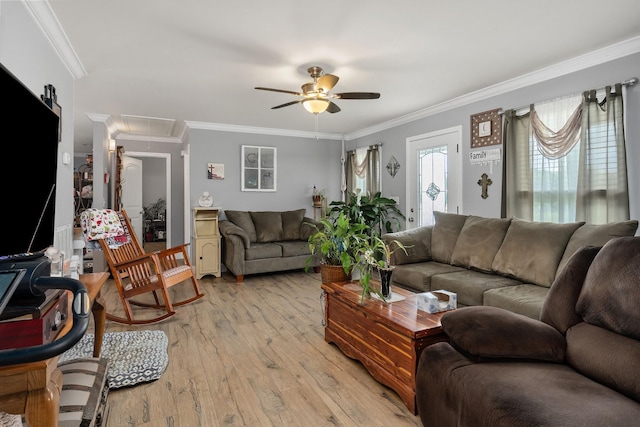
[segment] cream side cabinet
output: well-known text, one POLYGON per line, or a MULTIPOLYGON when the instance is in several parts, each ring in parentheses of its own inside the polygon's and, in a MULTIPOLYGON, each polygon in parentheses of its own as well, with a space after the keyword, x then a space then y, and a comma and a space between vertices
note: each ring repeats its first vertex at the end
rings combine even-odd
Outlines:
POLYGON ((221 276, 221 250, 220 245, 221 239, 218 226, 220 207, 195 207, 193 210, 193 235, 195 255, 194 261, 195 263, 196 276, 199 280, 206 275, 221 276))

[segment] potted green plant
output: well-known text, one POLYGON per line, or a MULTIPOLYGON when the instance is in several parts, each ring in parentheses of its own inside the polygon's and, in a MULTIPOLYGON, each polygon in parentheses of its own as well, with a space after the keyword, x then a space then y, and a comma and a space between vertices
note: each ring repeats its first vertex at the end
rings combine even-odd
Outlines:
POLYGON ((379 191, 372 195, 363 195, 358 191, 349 195, 347 201, 332 201, 330 204, 330 212, 335 214, 339 213, 343 213, 349 217, 352 222, 362 220, 368 227, 371 235, 380 235, 384 233, 389 233, 394 231, 394 224, 397 231, 401 226, 399 218, 405 219, 404 215, 397 206, 395 200, 383 197, 379 191))
MULTIPOLYGON (((309 224, 316 230, 308 239, 309 247, 312 255, 321 254, 322 258, 320 267, 323 283, 345 280, 349 280, 353 268, 359 261, 362 250, 362 245, 366 243, 369 237, 367 225, 361 221, 351 221, 349 217, 342 212, 336 216, 332 216, 320 220, 321 226, 319 227, 314 224, 309 224), (337 275, 340 270, 342 275, 338 280, 337 275)), ((309 256, 306 267, 307 271, 311 260, 309 256)))

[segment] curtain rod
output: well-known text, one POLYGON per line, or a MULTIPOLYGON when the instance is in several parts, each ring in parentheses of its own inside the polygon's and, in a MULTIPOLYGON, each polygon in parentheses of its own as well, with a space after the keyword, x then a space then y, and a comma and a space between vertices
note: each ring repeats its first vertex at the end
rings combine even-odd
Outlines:
MULTIPOLYGON (((368 148, 379 147, 380 147, 384 144, 381 142, 374 144, 368 146, 368 148)), ((356 148, 349 150, 347 150, 347 152, 356 151, 357 148, 365 148, 363 147, 356 147, 356 148)))
MULTIPOLYGON (((633 77, 629 79, 619 83, 622 85, 625 86, 633 86, 638 83, 639 79, 637 77, 633 77)), ((511 108, 511 110, 515 110, 517 111, 525 108, 529 108, 531 104, 517 108, 511 108)), ((501 109, 500 108, 499 114, 501 115, 505 113, 505 110, 501 109)), ((604 87, 601 88, 596 90, 601 90, 606 88, 604 87)), ((612 86, 616 85, 614 84, 615 85, 610 85, 612 86)))

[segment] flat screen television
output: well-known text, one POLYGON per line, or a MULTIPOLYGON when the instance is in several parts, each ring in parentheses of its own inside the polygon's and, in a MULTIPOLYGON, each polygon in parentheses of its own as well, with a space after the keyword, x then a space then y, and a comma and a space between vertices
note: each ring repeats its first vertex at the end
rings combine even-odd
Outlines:
POLYGON ((38 254, 54 243, 56 185, 59 117, 43 100, 24 85, 16 76, 0 63, 0 91, 4 105, 1 117, 3 140, 0 157, 0 188, 3 200, 1 211, 1 226, 5 230, 0 237, 0 270, 8 257, 24 254, 38 254))

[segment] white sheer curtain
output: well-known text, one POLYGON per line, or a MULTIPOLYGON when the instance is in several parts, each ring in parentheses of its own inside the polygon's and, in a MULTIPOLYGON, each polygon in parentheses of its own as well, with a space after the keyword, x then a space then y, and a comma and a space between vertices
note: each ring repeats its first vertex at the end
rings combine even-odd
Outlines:
POLYGON ((503 216, 560 223, 582 220, 591 223, 603 223, 627 219, 629 215, 623 123, 623 108, 621 91, 612 91, 608 86, 603 93, 604 98, 600 103, 595 90, 529 106, 529 111, 519 116, 513 109, 505 113, 504 149, 505 153, 503 189, 503 216))

